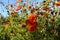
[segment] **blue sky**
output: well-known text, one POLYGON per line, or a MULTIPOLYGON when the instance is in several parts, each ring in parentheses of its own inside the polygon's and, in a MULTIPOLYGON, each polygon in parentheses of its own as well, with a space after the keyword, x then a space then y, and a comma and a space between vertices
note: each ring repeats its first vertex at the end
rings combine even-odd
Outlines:
MULTIPOLYGON (((7 3, 8 5, 8 0, 0 0, 0 2, 3 2, 4 3, 4 7, 1 3, 0 6, 0 14, 1 12, 3 16, 6 17, 7 15, 7 11, 5 7, 7 3)), ((11 4, 14 4, 15 0, 9 0, 10 5, 11 4)), ((37 2, 40 2, 44 0, 42 0, 37 0, 37 2)), ((22 0, 25 1, 27 0, 22 0)), ((32 0, 32 2, 33 2, 33 1, 32 0)))
MULTIPOLYGON (((0 12, 4 17, 8 16, 7 13, 7 11, 5 7, 7 3, 8 5, 8 0, 0 0, 0 2, 3 2, 4 3, 4 7, 1 3, 0 6, 0 12)), ((14 4, 14 0, 10 0, 9 3, 14 4)))

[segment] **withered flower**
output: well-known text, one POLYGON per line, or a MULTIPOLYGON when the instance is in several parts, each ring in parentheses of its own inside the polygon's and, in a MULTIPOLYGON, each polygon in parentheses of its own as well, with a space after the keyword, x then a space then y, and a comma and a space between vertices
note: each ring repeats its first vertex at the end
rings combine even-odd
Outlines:
POLYGON ((55 20, 53 19, 51 19, 50 23, 53 24, 55 23, 55 20))
POLYGON ((23 28, 26 27, 26 23, 23 23, 22 26, 23 28))
POLYGON ((32 8, 31 11, 32 14, 35 10, 35 8, 32 8))
POLYGON ((31 6, 28 6, 29 9, 31 9, 31 6))
POLYGON ((21 11, 25 12, 28 10, 24 9, 21 11))
POLYGON ((16 15, 18 13, 15 11, 11 14, 16 15))
POLYGON ((5 21, 8 22, 9 20, 9 18, 5 18, 5 21))
POLYGON ((42 9, 46 11, 49 11, 50 9, 50 8, 46 6, 45 5, 42 9))

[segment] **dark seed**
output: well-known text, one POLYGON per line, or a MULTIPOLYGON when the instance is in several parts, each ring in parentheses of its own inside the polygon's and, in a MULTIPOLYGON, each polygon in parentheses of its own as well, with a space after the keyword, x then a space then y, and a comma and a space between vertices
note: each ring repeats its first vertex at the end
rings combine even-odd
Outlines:
POLYGON ((46 1, 43 1, 44 4, 46 1))

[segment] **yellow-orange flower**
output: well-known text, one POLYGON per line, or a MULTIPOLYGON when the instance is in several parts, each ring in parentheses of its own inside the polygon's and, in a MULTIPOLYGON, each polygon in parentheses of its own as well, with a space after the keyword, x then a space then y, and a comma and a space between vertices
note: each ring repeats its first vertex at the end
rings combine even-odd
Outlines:
POLYGON ((9 19, 10 18, 6 18, 5 21, 7 22, 9 19))
POLYGON ((37 15, 35 14, 30 14, 28 17, 28 19, 35 20, 37 17, 37 15))
POLYGON ((6 30, 9 26, 9 24, 5 24, 5 25, 6 30))
POLYGON ((49 2, 51 2, 51 0, 46 0, 49 2))

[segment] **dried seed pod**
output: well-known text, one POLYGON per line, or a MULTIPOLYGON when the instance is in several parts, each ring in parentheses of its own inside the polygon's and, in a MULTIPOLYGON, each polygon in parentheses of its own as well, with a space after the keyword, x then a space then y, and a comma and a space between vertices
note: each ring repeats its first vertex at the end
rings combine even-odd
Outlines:
POLYGON ((51 11, 52 16, 54 12, 55 11, 51 11))
POLYGON ((55 20, 53 19, 51 19, 50 23, 53 24, 54 24, 55 20))
POLYGON ((44 0, 43 3, 47 2, 44 0))
POLYGON ((43 12, 40 12, 41 15, 43 15, 43 12))
POLYGON ((5 21, 8 22, 9 20, 9 18, 6 18, 5 21))
POLYGON ((58 26, 60 27, 60 23, 58 26))
POLYGON ((38 14, 42 14, 40 15, 44 16, 47 14, 45 12, 41 12, 38 14))
POLYGON ((50 8, 46 6, 45 6, 41 9, 48 11, 50 10, 50 8))
POLYGON ((31 6, 28 6, 29 9, 31 9, 31 6))
POLYGON ((25 12, 28 10, 24 9, 21 11, 25 12))
POLYGON ((22 20, 22 18, 20 18, 19 21, 20 23, 22 20))
POLYGON ((40 9, 39 8, 35 8, 36 11, 40 9))
POLYGON ((24 23, 23 22, 22 27, 26 27, 26 23, 24 23))
POLYGON ((60 0, 56 0, 59 2, 60 0))
POLYGON ((35 8, 32 8, 31 11, 32 14, 35 10, 35 8))

